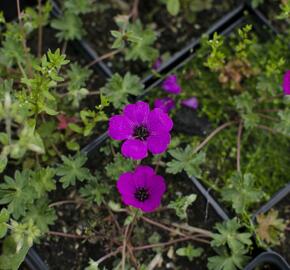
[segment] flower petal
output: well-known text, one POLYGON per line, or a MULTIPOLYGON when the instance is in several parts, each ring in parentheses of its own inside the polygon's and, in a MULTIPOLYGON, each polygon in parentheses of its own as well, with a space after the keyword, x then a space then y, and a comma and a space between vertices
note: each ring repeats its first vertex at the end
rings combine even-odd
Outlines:
POLYGON ((149 151, 153 154, 159 154, 164 152, 167 148, 170 143, 171 136, 170 135, 168 132, 163 132, 165 133, 161 133, 154 135, 149 136, 147 140, 147 146, 149 151))
POLYGON ((128 157, 137 160, 145 158, 148 154, 147 151, 147 146, 146 142, 134 139, 130 139, 126 141, 125 141, 122 146, 121 149, 122 154, 126 157, 128 157))
POLYGON ((290 95, 290 70, 286 71, 286 72, 283 77, 283 90, 285 95, 290 95))
POLYGON ((133 180, 134 178, 135 186, 138 187, 147 187, 150 182, 151 178, 153 177, 155 173, 154 170, 150 167, 149 166, 145 166, 139 165, 136 169, 134 173, 133 180))
POLYGON ((124 110, 124 115, 136 124, 142 124, 146 123, 150 110, 149 104, 145 102, 139 101, 134 104, 130 104, 125 107, 124 110))
POLYGON ((128 118, 121 115, 116 115, 112 117, 111 117, 109 121, 109 126, 108 133, 111 138, 117 140, 123 140, 129 138, 133 132, 133 127, 132 123, 128 118))
POLYGON ((168 114, 164 112, 160 109, 159 108, 155 108, 149 113, 148 120, 148 128, 150 132, 157 133, 168 132, 172 129, 173 125, 173 123, 171 119, 168 115, 168 114))

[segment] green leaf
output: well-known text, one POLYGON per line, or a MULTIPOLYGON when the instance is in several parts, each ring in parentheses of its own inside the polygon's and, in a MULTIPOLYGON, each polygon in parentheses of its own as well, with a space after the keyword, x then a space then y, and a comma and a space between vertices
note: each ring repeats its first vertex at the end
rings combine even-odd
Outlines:
POLYGON ((141 82, 139 77, 135 75, 133 75, 129 72, 127 72, 123 78, 118 74, 114 74, 103 88, 101 88, 101 92, 107 97, 110 102, 112 102, 114 107, 117 108, 121 108, 126 104, 128 103, 128 96, 131 95, 137 96, 141 94, 144 88, 144 86, 141 82))
POLYGON ((216 247, 222 247, 226 245, 233 251, 235 252, 246 249, 252 244, 251 238, 252 236, 251 234, 246 232, 240 233, 239 231, 242 227, 242 225, 238 222, 236 218, 234 218, 234 219, 226 221, 222 223, 218 223, 215 227, 217 229, 218 233, 213 234, 213 239, 211 242, 211 246, 216 247))
POLYGON ((33 202, 35 195, 34 189, 30 185, 30 177, 28 171, 19 172, 21 171, 16 171, 15 174, 14 179, 8 176, 4 176, 4 183, 0 184, 0 205, 8 204, 8 210, 12 215, 15 219, 17 219, 24 214, 29 204, 33 202))
POLYGON ((3 208, 0 213, 0 239, 4 237, 6 235, 7 231, 8 228, 7 223, 9 219, 10 215, 7 209, 3 208))
POLYGON ((96 9, 94 5, 94 0, 66 0, 65 2, 64 0, 64 5, 65 9, 77 15, 82 14, 84 14, 92 12, 96 9))
POLYGON ((176 215, 181 219, 186 219, 187 217, 187 208, 195 201, 197 197, 195 194, 193 194, 186 196, 182 196, 178 197, 175 201, 171 201, 168 206, 168 208, 174 209, 176 211, 176 215))
POLYGON ((57 38, 60 42, 65 40, 66 41, 75 40, 75 39, 79 40, 84 36, 85 32, 83 28, 83 23, 80 17, 77 15, 73 13, 68 10, 66 10, 63 14, 63 15, 56 19, 52 20, 51 25, 51 27, 59 31, 57 32, 56 36, 57 38))
POLYGON ((194 149, 189 144, 184 150, 180 148, 177 148, 169 151, 170 154, 174 159, 169 162, 167 162, 167 165, 166 172, 174 174, 181 173, 179 172, 185 171, 189 177, 195 176, 196 177, 201 177, 201 171, 200 167, 203 162, 205 162, 205 153, 201 152, 193 154, 194 153, 194 149))
POLYGON ((157 50, 152 47, 157 37, 156 33, 151 29, 149 28, 143 29, 143 27, 139 19, 134 24, 130 24, 128 28, 128 31, 130 31, 135 34, 131 35, 134 37, 134 42, 131 42, 129 48, 127 49, 126 56, 125 60, 135 60, 139 59, 144 62, 153 62, 158 56, 158 50, 157 50))
POLYGON ((180 1, 178 0, 168 0, 167 3, 167 10, 172 16, 176 16, 179 13, 180 9, 180 1))
POLYGON ((262 199, 264 193, 258 189, 254 187, 255 181, 254 175, 247 173, 249 174, 242 175, 238 173, 234 173, 229 180, 227 185, 222 188, 221 193, 223 200, 231 203, 236 213, 241 214, 249 208, 252 204, 257 203, 262 199))
POLYGON ((119 153, 117 153, 114 157, 114 161, 106 165, 105 169, 106 171, 106 175, 110 178, 116 181, 122 173, 129 171, 130 171, 134 168, 134 164, 132 160, 129 160, 125 158, 119 153))
POLYGON ((177 255, 186 257, 191 261, 195 258, 200 257, 203 252, 203 249, 201 248, 195 248, 190 244, 189 243, 186 247, 180 248, 176 250, 176 253, 177 255))
POLYGON ((3 270, 18 270, 21 264, 24 260, 30 248, 30 246, 26 243, 22 246, 20 250, 16 250, 17 245, 16 242, 12 236, 9 236, 4 240, 2 253, 0 257, 0 269, 3 270))
POLYGON ((3 155, 0 155, 0 173, 2 173, 5 169, 7 165, 8 161, 7 157, 3 155))
POLYGON ((42 235, 48 232, 49 230, 49 225, 53 225, 57 217, 54 209, 49 207, 48 204, 48 200, 44 197, 38 200, 32 205, 29 208, 23 220, 25 222, 29 222, 29 220, 33 220, 34 224, 38 228, 42 235))
POLYGON ((63 188, 65 188, 71 185, 75 185, 76 181, 81 181, 88 180, 92 178, 92 176, 90 172, 87 168, 83 168, 83 167, 87 160, 87 157, 83 155, 79 154, 75 157, 67 156, 69 157, 63 156, 61 157, 63 162, 63 164, 59 166, 56 170, 56 175, 61 176, 60 181, 62 184, 63 188))
POLYGON ((92 177, 92 178, 85 186, 80 189, 80 192, 81 196, 88 200, 97 204, 98 206, 102 204, 104 200, 104 195, 108 194, 110 190, 109 186, 101 183, 101 178, 100 174, 96 173, 96 175, 92 177))

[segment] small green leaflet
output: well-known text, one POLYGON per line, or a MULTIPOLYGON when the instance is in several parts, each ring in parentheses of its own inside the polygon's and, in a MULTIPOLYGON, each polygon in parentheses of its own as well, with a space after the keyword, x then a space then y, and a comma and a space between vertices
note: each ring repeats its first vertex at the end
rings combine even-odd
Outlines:
POLYGON ((171 201, 168 206, 168 208, 174 209, 176 213, 177 216, 181 219, 185 219, 187 218, 187 214, 186 212, 188 207, 195 201, 197 197, 195 194, 193 194, 186 196, 182 196, 178 197, 175 201, 171 201))
POLYGON ((4 237, 6 235, 7 231, 8 228, 7 223, 9 219, 10 215, 7 209, 6 208, 2 208, 4 209, 1 209, 0 216, 0 239, 4 237))
POLYGON ((71 185, 75 185, 75 184, 77 180, 82 182, 82 181, 91 179, 93 177, 90 172, 88 168, 83 167, 87 160, 86 156, 81 154, 77 154, 75 157, 67 156, 69 157, 63 156, 61 157, 63 162, 63 164, 59 166, 56 170, 56 175, 61 176, 60 181, 62 184, 63 188, 66 188, 71 185))
POLYGON ((195 176, 196 177, 201 177, 201 171, 200 167, 203 162, 205 162, 205 154, 204 152, 194 153, 194 150, 192 146, 188 145, 185 149, 179 148, 174 149, 169 151, 170 154, 174 159, 169 162, 167 162, 167 165, 166 172, 174 174, 181 173, 179 172, 185 171, 189 177, 195 176))
POLYGON ((166 8, 167 6, 167 10, 172 16, 176 16, 179 13, 180 9, 180 1, 178 0, 168 0, 167 3, 166 8))
POLYGON ((176 254, 180 256, 184 256, 186 257, 191 261, 195 258, 200 257, 203 252, 203 249, 201 248, 195 248, 190 244, 189 243, 186 247, 180 248, 176 250, 176 254))

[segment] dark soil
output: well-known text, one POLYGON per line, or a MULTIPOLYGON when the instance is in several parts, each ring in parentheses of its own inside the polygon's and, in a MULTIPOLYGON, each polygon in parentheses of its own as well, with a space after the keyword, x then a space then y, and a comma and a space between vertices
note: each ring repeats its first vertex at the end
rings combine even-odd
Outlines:
MULTIPOLYGON (((213 0, 212 8, 209 10, 204 10, 197 13, 194 22, 189 22, 181 11, 179 15, 175 17, 170 15, 166 10, 165 5, 162 5, 156 1, 140 1, 139 12, 139 17, 143 24, 148 26, 158 32, 158 38, 154 47, 158 49, 161 56, 165 53, 174 54, 180 50, 194 38, 198 38, 205 31, 217 20, 221 18, 232 8, 236 5, 235 1, 229 0, 225 1, 213 0)), ((88 40, 99 55, 102 55, 112 50, 111 46, 114 40, 110 33, 111 30, 118 30, 114 20, 115 16, 121 14, 129 14, 130 10, 121 9, 119 5, 113 0, 108 3, 108 1, 102 0, 97 2, 97 11, 85 15, 83 19, 86 31, 88 40)), ((129 71, 140 75, 151 69, 151 64, 145 64, 139 61, 133 62, 127 62, 122 54, 118 54, 107 62, 108 66, 114 71, 123 74, 129 71)), ((129 9, 130 9, 133 1, 122 1, 128 4, 129 9)))

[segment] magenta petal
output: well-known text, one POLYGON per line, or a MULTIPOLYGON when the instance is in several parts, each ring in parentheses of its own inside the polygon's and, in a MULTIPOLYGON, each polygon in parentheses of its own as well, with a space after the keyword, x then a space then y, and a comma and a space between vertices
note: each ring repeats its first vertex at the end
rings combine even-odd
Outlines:
POLYGON ((144 166, 140 165, 136 168, 133 179, 134 177, 135 186, 137 187, 142 186, 146 187, 149 183, 150 185, 150 180, 155 173, 153 169, 151 167, 147 166, 144 166))
POLYGON ((130 119, 132 121, 137 124, 142 124, 146 122, 149 114, 150 110, 149 104, 145 102, 140 101, 134 104, 128 104, 124 109, 124 115, 130 119))
POLYGON ((159 108, 166 113, 167 113, 175 107, 175 103, 173 99, 168 97, 161 99, 156 99, 154 102, 154 106, 155 108, 159 108))
POLYGON ((285 95, 290 95, 290 70, 286 71, 286 72, 283 77, 283 90, 285 95))
POLYGON ((120 115, 116 115, 116 116, 111 117, 109 121, 109 126, 108 133, 110 137, 116 140, 123 140, 129 138, 133 132, 133 128, 132 123, 129 119, 125 117, 120 115))
POLYGON ((128 140, 124 142, 121 148, 121 151, 124 156, 130 158, 137 160, 147 157, 147 147, 146 142, 134 139, 128 139, 128 140))
POLYGON ((136 188, 132 184, 134 180, 133 179, 133 173, 131 172, 126 172, 122 174, 121 174, 117 182, 117 187, 119 192, 123 195, 128 194, 132 194, 134 192, 134 188, 136 188))
POLYGON ((193 109, 197 109, 199 104, 198 105, 198 101, 196 97, 191 97, 191 98, 183 100, 181 103, 182 105, 193 109))
POLYGON ((165 152, 167 148, 170 143, 170 140, 171 138, 169 133, 160 133, 158 134, 149 136, 147 140, 147 144, 148 150, 152 152, 152 154, 159 154, 165 152))
POLYGON ((174 94, 179 94, 181 91, 181 86, 178 84, 177 77, 176 75, 170 75, 163 81, 162 86, 162 87, 166 92, 174 94))
POLYGON ((168 114, 163 112, 161 109, 157 108, 155 108, 149 113, 148 120, 148 128, 150 132, 157 133, 168 132, 172 129, 173 125, 173 123, 171 119, 168 115, 168 114))

